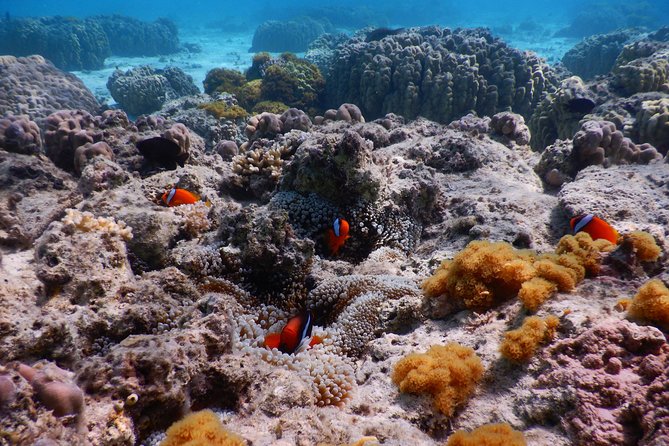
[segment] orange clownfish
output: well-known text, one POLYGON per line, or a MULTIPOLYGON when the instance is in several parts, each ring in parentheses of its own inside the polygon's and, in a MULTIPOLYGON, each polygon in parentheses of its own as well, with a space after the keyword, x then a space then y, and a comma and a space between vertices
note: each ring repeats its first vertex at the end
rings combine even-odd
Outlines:
POLYGON ((200 200, 200 197, 184 189, 173 188, 166 192, 162 196, 162 200, 167 206, 171 207, 186 204, 191 204, 195 203, 200 200))
POLYGON ((311 313, 307 312, 293 317, 289 320, 280 333, 270 333, 265 338, 265 346, 269 348, 278 348, 281 352, 289 354, 302 351, 322 342, 320 337, 311 335, 313 324, 313 318, 311 313))
POLYGON ((583 214, 575 217, 570 220, 570 226, 574 234, 575 234, 581 231, 588 233, 593 240, 601 239, 605 239, 615 244, 617 243, 619 236, 618 232, 609 224, 607 222, 592 214, 583 214))
POLYGON ((338 218, 334 220, 333 227, 328 229, 328 231, 326 234, 326 243, 332 255, 336 255, 345 242, 349 237, 349 223, 343 219, 338 218))

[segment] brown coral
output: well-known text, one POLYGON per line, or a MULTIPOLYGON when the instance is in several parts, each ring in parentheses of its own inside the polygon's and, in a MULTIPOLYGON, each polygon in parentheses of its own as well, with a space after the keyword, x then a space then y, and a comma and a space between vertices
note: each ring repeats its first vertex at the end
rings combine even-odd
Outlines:
POLYGON ((470 432, 459 430, 449 437, 445 446, 524 446, 527 444, 522 433, 513 429, 511 426, 505 423, 498 424, 487 424, 479 427, 470 432))
POLYGON ((79 174, 81 174, 86 164, 96 156, 101 156, 110 160, 114 160, 114 153, 107 143, 103 141, 100 141, 96 143, 87 143, 82 146, 77 147, 74 153, 74 170, 79 174))
POLYGON ((41 140, 41 134, 38 126, 26 116, 16 116, 10 115, 0 119, 0 148, 13 152, 25 154, 34 154, 39 153, 42 145, 41 140))
POLYGON ((552 340, 559 325, 559 319, 551 315, 544 319, 534 316, 527 317, 520 328, 506 332, 504 340, 500 347, 500 351, 505 358, 515 361, 520 362, 528 361, 535 353, 540 344, 552 340))
POLYGON ((408 355, 403 358, 395 365, 392 376, 393 382, 398 385, 401 392, 416 393, 427 393, 433 395, 435 407, 442 413, 450 417, 458 406, 462 405, 472 394, 475 386, 481 378, 484 370, 481 361, 472 349, 456 343, 450 343, 446 345, 432 345, 427 352, 422 354, 414 353, 408 355))

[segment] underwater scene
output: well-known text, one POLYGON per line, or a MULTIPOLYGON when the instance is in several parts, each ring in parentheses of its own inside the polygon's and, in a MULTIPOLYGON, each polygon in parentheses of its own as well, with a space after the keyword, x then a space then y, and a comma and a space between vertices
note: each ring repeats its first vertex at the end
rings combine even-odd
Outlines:
POLYGON ((308 2, 0 0, 0 446, 669 446, 669 0, 368 1, 308 2))

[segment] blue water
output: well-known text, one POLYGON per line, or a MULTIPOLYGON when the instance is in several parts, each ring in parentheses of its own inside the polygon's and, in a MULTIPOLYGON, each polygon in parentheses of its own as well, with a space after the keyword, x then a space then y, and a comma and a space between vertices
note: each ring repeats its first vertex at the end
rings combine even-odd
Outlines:
POLYGON ((248 53, 256 26, 267 20, 286 20, 302 15, 329 19, 337 30, 349 33, 367 25, 394 27, 437 25, 448 27, 487 27, 513 47, 536 52, 551 64, 559 62, 563 54, 587 35, 607 32, 620 27, 639 26, 651 31, 669 23, 669 0, 640 1, 618 0, 554 0, 518 0, 514 1, 482 0, 466 2, 461 0, 368 1, 364 2, 350 0, 322 3, 307 1, 244 2, 224 0, 192 0, 186 1, 126 0, 93 1, 57 0, 0 0, 0 19, 33 16, 71 16, 82 18, 94 15, 118 14, 148 21, 163 17, 171 19, 179 28, 179 38, 182 43, 195 43, 203 49, 201 54, 184 54, 158 58, 125 58, 111 57, 105 60, 105 71, 92 72, 74 72, 100 99, 111 99, 105 83, 114 68, 128 69, 140 65, 149 65, 159 68, 174 64, 192 76, 199 88, 208 70, 219 67, 243 70, 250 65, 251 57, 248 53), (560 35, 560 31, 571 27, 577 30, 569 35, 560 35))
MULTIPOLYGON (((583 1, 573 0, 554 1, 550 0, 522 1, 481 0, 468 2, 451 0, 375 1, 362 2, 349 0, 345 1, 318 3, 311 1, 260 2, 218 1, 209 0, 165 1, 150 0, 146 1, 116 0, 112 1, 40 0, 0 0, 0 12, 16 16, 58 15, 82 17, 97 14, 121 14, 145 20, 152 20, 159 17, 168 17, 182 25, 204 24, 214 21, 242 22, 253 24, 269 19, 283 19, 308 12, 317 12, 324 7, 330 8, 339 7, 348 11, 369 10, 392 25, 406 26, 432 24, 451 26, 485 25, 494 26, 518 24, 528 20, 534 21, 539 25, 566 24, 580 13, 599 10, 604 24, 627 26, 641 25, 654 27, 669 24, 669 0, 643 1, 615 0, 598 0, 583 1)), ((592 21, 593 29, 603 24, 592 21)))

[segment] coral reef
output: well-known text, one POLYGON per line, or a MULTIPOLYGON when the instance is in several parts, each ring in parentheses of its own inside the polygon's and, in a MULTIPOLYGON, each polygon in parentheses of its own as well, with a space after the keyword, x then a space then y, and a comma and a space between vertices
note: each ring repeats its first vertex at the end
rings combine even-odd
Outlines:
POLYGON ((61 369, 54 364, 47 363, 42 365, 39 369, 23 364, 19 364, 17 369, 19 373, 32 387, 38 400, 47 408, 53 411, 54 415, 59 417, 67 415, 78 415, 82 411, 84 403, 84 395, 81 389, 72 382, 66 371, 61 369))
POLYGON ((47 59, 60 69, 69 70, 93 70, 103 68, 104 59, 110 55, 125 56, 147 56, 173 53, 178 50, 178 36, 176 24, 167 19, 160 19, 152 23, 142 22, 133 18, 115 15, 113 16, 98 16, 81 19, 70 17, 20 18, 0 21, 0 53, 18 56, 40 55, 47 59))
POLYGON ((360 38, 351 40, 339 46, 335 52, 327 80, 328 102, 335 104, 349 102, 357 104, 366 116, 374 119, 392 111, 410 119, 419 115, 440 122, 449 122, 474 110, 480 115, 492 115, 497 112, 511 110, 528 118, 544 94, 556 87, 556 76, 550 68, 534 56, 514 50, 482 29, 453 31, 436 27, 412 28, 412 29, 383 39, 366 42, 360 38))
POLYGON ((613 67, 624 46, 639 37, 639 31, 632 29, 623 29, 604 34, 600 34, 588 37, 566 52, 562 58, 562 62, 571 72, 585 80, 591 79, 598 75, 608 74, 613 67))
POLYGON ((224 101, 215 101, 217 102, 204 103, 197 106, 219 119, 227 119, 234 120, 244 118, 248 115, 247 111, 238 105, 229 105, 224 101))
POLYGON ((301 16, 288 21, 280 21, 272 20, 261 23, 256 29, 253 37, 252 46, 249 50, 251 52, 266 51, 275 52, 302 52, 306 51, 310 43, 321 35, 332 31, 332 25, 326 20, 317 20, 311 17, 305 16, 301 16))
POLYGON ((5 113, 12 113, 16 115, 28 115, 32 120, 39 121, 55 111, 67 109, 82 109, 94 114, 101 107, 93 95, 78 78, 73 75, 59 70, 50 62, 40 56, 19 57, 3 56, 0 59, 0 109, 5 113))
POLYGON ((135 115, 150 113, 159 110, 166 101, 187 95, 198 94, 199 90, 194 84, 192 78, 177 67, 170 67, 163 69, 155 69, 148 66, 140 66, 124 72, 117 69, 108 79, 107 86, 113 98, 129 113, 135 115))
POLYGON ((539 345, 550 341, 554 338, 556 329, 559 325, 559 319, 551 315, 544 319, 534 316, 525 318, 520 328, 506 332, 502 343, 500 349, 502 356, 513 361, 521 362, 530 360, 536 352, 539 345))
POLYGON ((489 424, 481 426, 470 432, 459 430, 450 436, 445 446, 526 446, 526 442, 522 432, 517 431, 505 423, 500 424, 489 424))
POLYGON ((416 393, 427 393, 433 396, 435 407, 442 413, 449 417, 453 415, 456 408, 463 405, 472 394, 475 386, 482 378, 484 369, 480 360, 472 349, 455 343, 444 345, 432 345, 426 353, 416 353, 408 355, 397 362, 393 371, 392 379, 401 392, 416 393))

